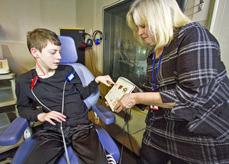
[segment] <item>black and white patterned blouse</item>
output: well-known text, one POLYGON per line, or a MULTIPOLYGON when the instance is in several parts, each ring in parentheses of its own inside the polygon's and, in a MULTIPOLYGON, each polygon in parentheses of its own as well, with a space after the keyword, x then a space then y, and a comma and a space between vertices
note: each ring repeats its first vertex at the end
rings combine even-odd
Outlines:
MULTIPOLYGON (((177 30, 174 35, 174 38, 170 44, 164 48, 159 72, 156 78, 158 86, 163 102, 176 102, 175 108, 169 109, 164 109, 149 111, 146 120, 147 127, 143 140, 144 143, 162 151, 192 163, 211 164, 216 164, 229 163, 229 81, 226 72, 225 67, 220 58, 220 48, 218 43, 212 34, 198 23, 193 22, 177 30)), ((147 84, 149 88, 152 84, 152 54, 147 58, 148 66, 147 72, 148 78, 147 84)), ((154 67, 154 75, 158 67, 158 60, 154 67)))

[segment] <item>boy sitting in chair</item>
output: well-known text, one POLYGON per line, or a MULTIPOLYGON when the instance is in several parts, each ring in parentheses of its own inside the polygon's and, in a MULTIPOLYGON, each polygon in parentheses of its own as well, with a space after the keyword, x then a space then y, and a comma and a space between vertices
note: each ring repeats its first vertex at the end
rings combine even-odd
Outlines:
POLYGON ((36 61, 36 67, 21 76, 17 81, 16 88, 17 100, 17 105, 20 116, 25 118, 30 121, 39 121, 43 123, 42 128, 36 132, 33 136, 38 142, 27 159, 25 163, 32 164, 56 163, 60 157, 66 150, 66 145, 71 145, 73 149, 77 154, 81 163, 92 164, 102 164, 107 163, 105 152, 100 144, 95 128, 92 123, 88 119, 87 114, 88 110, 82 99, 87 98, 91 93, 96 92, 99 82, 109 86, 114 83, 110 77, 111 76, 97 76, 88 86, 83 87, 79 77, 72 66, 64 65, 60 65, 61 55, 61 43, 57 35, 53 32, 47 29, 39 28, 27 33, 27 45, 30 52, 36 61), (33 108, 34 103, 40 104, 43 108, 33 108))

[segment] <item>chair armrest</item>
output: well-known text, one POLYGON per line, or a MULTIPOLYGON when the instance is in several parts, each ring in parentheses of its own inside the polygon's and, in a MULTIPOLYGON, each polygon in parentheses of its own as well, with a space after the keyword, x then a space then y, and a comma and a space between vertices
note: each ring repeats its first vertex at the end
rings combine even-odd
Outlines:
POLYGON ((7 129, 3 131, 4 132, 0 134, 0 146, 7 146, 16 144, 18 142, 22 136, 25 130, 28 126, 28 123, 26 119, 19 117, 17 118, 11 123, 7 129))
POLYGON ((115 122, 115 117, 113 113, 103 106, 101 105, 95 104, 97 105, 92 106, 92 109, 105 124, 105 125, 109 125, 115 122))
POLYGON ((112 155, 115 160, 115 161, 119 161, 120 155, 119 149, 117 145, 116 145, 114 141, 110 136, 103 128, 97 127, 96 126, 96 130, 99 137, 100 142, 105 150, 111 155, 112 155))

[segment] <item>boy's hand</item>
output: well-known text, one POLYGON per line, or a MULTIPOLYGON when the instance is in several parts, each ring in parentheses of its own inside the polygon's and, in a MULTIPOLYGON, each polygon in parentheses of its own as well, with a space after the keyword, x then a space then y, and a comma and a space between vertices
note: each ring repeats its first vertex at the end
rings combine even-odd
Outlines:
POLYGON ((99 76, 95 78, 96 83, 99 83, 100 82, 106 85, 106 86, 110 86, 114 84, 114 83, 110 76, 108 75, 104 75, 106 76, 99 76))
POLYGON ((53 111, 46 113, 42 113, 38 114, 38 115, 37 117, 40 122, 44 122, 46 121, 53 125, 57 125, 56 124, 53 120, 54 120, 58 122, 66 121, 66 116, 60 113, 61 112, 54 111, 53 111))

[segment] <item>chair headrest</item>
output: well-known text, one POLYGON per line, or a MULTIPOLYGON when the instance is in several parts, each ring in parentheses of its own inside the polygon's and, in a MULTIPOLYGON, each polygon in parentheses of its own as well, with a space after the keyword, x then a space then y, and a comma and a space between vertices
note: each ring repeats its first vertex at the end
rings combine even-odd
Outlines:
POLYGON ((61 64, 66 64, 73 63, 77 62, 78 58, 78 54, 77 53, 75 44, 74 40, 70 37, 66 36, 59 36, 59 37, 61 44, 61 64))

